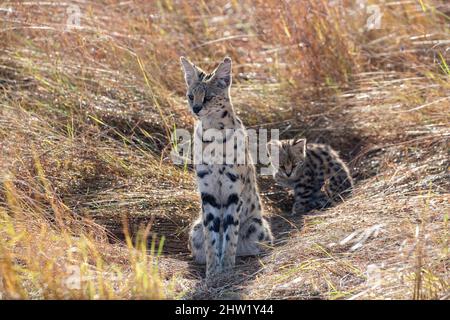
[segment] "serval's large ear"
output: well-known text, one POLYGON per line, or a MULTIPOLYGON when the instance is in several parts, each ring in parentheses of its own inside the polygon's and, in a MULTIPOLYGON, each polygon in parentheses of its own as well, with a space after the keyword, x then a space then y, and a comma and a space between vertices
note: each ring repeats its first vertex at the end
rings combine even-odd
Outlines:
POLYGON ((182 65, 184 72, 185 80, 187 85, 189 86, 195 81, 198 79, 198 73, 197 69, 194 64, 193 64, 188 60, 184 57, 183 56, 179 58, 182 65))
POLYGON ((306 157, 306 139, 298 138, 292 140, 292 147, 291 147, 295 154, 298 154, 304 157, 306 157))
POLYGON ((231 58, 227 57, 219 64, 219 65, 214 72, 214 76, 213 78, 219 88, 225 89, 231 85, 231 78, 232 62, 231 58))

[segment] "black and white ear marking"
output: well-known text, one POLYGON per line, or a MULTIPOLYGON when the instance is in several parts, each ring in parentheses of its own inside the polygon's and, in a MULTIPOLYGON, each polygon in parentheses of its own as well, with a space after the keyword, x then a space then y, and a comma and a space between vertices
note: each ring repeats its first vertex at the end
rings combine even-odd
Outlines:
POLYGON ((294 139, 292 142, 292 147, 294 151, 295 152, 304 156, 302 157, 306 157, 306 139, 294 139))
POLYGON ((193 64, 188 60, 184 57, 183 56, 179 58, 182 65, 184 72, 185 80, 187 85, 190 86, 197 78, 198 80, 198 73, 197 69, 194 64, 193 64))
POLYGON ((231 76, 232 62, 231 58, 227 57, 219 64, 219 65, 215 71, 214 73, 214 77, 219 87, 224 89, 230 86, 231 84, 231 76))

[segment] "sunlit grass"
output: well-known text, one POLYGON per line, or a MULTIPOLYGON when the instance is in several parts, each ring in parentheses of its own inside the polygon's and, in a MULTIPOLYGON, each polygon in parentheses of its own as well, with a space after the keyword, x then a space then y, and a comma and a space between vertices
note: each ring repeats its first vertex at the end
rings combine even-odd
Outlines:
MULTIPOLYGON (((282 129, 284 139, 299 133, 314 141, 328 142, 342 152, 361 177, 354 196, 341 205, 306 220, 302 228, 280 214, 291 225, 292 233, 267 256, 259 259, 260 269, 238 283, 244 298, 394 298, 435 299, 448 298, 448 215, 446 211, 448 154, 450 72, 448 61, 449 8, 446 1, 367 1, 368 5, 378 4, 383 14, 380 29, 366 29, 369 12, 352 1, 262 1, 171 1, 125 2, 107 0, 76 2, 82 15, 79 28, 67 30, 66 2, 54 6, 31 1, 1 3, 13 11, 0 11, 0 299, 153 299, 190 297, 201 277, 188 266, 185 237, 190 222, 199 210, 194 177, 187 162, 175 167, 170 160, 170 151, 178 145, 170 136, 178 128, 192 130, 193 120, 185 105, 185 86, 178 61, 181 54, 209 71, 226 55, 233 58, 233 101, 246 126, 282 129), (381 223, 386 230, 377 238, 371 238, 358 250, 352 251, 338 242, 356 230, 362 230, 381 223), (367 268, 371 263, 378 268, 382 280, 376 285, 368 282, 367 268), (139 227, 132 223, 135 217, 141 218, 139 227)), ((267 192, 264 196, 269 214, 276 215, 277 201, 267 192)), ((203 297, 214 297, 218 294, 206 292, 203 297)))
POLYGON ((4 182, 3 189, 6 199, 5 205, 0 208, 1 217, 0 230, 1 239, 0 246, 0 263, 2 286, 2 298, 8 299, 160 299, 166 296, 156 261, 162 250, 163 240, 155 251, 154 240, 148 251, 147 244, 149 225, 137 234, 134 244, 125 224, 126 246, 109 243, 105 230, 91 221, 77 218, 69 210, 58 198, 44 174, 38 159, 36 157, 35 162, 39 180, 33 184, 34 193, 31 198, 12 184, 13 176, 8 176, 4 182))

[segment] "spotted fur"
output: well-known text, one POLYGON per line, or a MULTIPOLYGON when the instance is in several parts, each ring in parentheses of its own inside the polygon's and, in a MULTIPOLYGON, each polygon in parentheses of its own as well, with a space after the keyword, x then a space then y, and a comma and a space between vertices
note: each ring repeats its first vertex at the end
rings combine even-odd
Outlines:
MULTIPOLYGON (((197 182, 201 199, 202 209, 201 214, 191 228, 189 238, 189 247, 195 262, 202 264, 206 263, 206 272, 207 278, 211 278, 216 274, 231 269, 235 264, 235 257, 260 254, 267 245, 272 243, 273 239, 269 225, 262 215, 262 206, 256 181, 255 170, 248 151, 247 140, 244 139, 245 164, 238 164, 235 156, 233 164, 196 164, 197 182)), ((226 57, 213 73, 207 74, 183 57, 181 59, 187 85, 187 98, 190 108, 197 120, 195 131, 195 135, 202 137, 203 147, 207 147, 210 142, 203 137, 201 130, 215 129, 223 132, 223 144, 228 138, 227 129, 239 130, 245 134, 245 127, 235 113, 230 99, 229 90, 231 83, 231 59, 226 57)), ((239 141, 233 139, 234 149, 242 146, 239 141)))
MULTIPOLYGON (((340 201, 342 197, 350 193, 353 187, 353 181, 349 170, 347 166, 339 156, 330 146, 322 144, 306 143, 306 139, 291 139, 293 140, 273 141, 268 144, 275 144, 278 149, 278 168, 275 168, 274 177, 277 182, 283 186, 294 189, 294 205, 292 211, 293 214, 303 213, 318 208, 323 208, 335 202, 340 201)), ((269 147, 269 154, 272 147, 269 147)))

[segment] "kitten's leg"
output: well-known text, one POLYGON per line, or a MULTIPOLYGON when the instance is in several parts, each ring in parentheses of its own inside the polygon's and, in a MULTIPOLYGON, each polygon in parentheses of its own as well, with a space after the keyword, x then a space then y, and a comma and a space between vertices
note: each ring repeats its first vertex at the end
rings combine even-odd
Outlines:
POLYGON ((311 201, 314 194, 316 190, 314 186, 310 183, 306 183, 306 179, 302 179, 294 186, 294 204, 292 210, 292 214, 303 214, 311 209, 311 201))
POLYGON ((190 231, 189 236, 189 248, 191 252, 193 258, 196 263, 201 264, 206 264, 206 253, 204 239, 205 239, 204 234, 204 228, 202 222, 202 217, 200 216, 193 224, 190 231))
POLYGON ((206 254, 206 276, 208 280, 216 274, 221 273, 221 263, 220 263, 222 254, 221 250, 220 227, 221 222, 220 211, 221 206, 217 199, 213 195, 203 192, 201 195, 203 215, 203 225, 206 254))
POLYGON ((246 221, 241 227, 239 233, 239 239, 237 251, 237 256, 242 256, 257 255, 261 253, 264 249, 273 244, 273 237, 268 222, 264 218, 258 217, 260 218, 255 217, 246 221))

